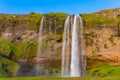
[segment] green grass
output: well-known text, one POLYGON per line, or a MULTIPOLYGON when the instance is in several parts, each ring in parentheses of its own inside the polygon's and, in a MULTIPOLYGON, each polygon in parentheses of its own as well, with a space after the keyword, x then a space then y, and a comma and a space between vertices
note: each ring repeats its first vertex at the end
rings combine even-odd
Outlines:
MULTIPOLYGON (((1 24, 2 24, 6 23, 4 24, 8 25, 7 27, 9 27, 9 25, 10 25, 14 23, 12 23, 13 21, 18 23, 20 24, 17 24, 13 27, 16 27, 18 29, 22 29, 25 30, 23 29, 32 30, 38 31, 39 29, 40 24, 40 20, 41 20, 43 16, 46 16, 47 20, 47 22, 49 22, 50 18, 52 18, 56 17, 56 21, 57 19, 56 24, 59 26, 63 26, 63 24, 65 20, 68 15, 68 14, 60 12, 58 13, 53 13, 41 14, 33 12, 32 12, 29 14, 16 15, 12 16, 14 15, 2 14, 0 14, 0 20, 1 24)), ((49 23, 46 23, 46 25, 49 24, 49 23)))
POLYGON ((120 73, 120 66, 110 66, 106 65, 102 65, 100 66, 94 67, 91 69, 87 71, 88 75, 89 76, 100 77, 104 78, 102 77, 108 77, 115 78, 119 77, 120 73))
POLYGON ((119 80, 120 78, 119 74, 120 76, 120 66, 114 66, 102 65, 100 66, 94 67, 91 69, 87 71, 87 75, 84 77, 78 78, 74 78, 60 77, 22 77, 8 78, 0 78, 0 80, 119 80))
POLYGON ((24 58, 31 58, 35 56, 36 56, 37 46, 38 48, 38 42, 31 42, 33 41, 26 42, 22 42, 18 43, 7 41, 0 39, 0 53, 5 55, 9 57, 10 57, 10 53, 12 53, 13 54, 12 59, 16 61, 24 58))
POLYGON ((0 78, 0 80, 119 80, 118 76, 117 78, 109 77, 104 78, 96 77, 88 77, 74 78, 69 78, 55 77, 21 77, 17 78, 0 78))
POLYGON ((9 75, 6 71, 5 73, 5 69, 4 71, 0 66, 0 77, 8 77, 9 75))
POLYGON ((3 41, 5 40, 0 39, 0 52, 5 54, 5 55, 9 56, 9 55, 12 49, 13 50, 15 51, 17 49, 13 49, 13 43, 8 41, 3 41))
POLYGON ((31 41, 27 42, 22 42, 16 45, 15 46, 17 51, 15 53, 15 59, 19 59, 18 60, 25 58, 31 58, 35 56, 36 56, 37 51, 36 53, 38 47, 38 43, 36 42, 31 42, 33 41, 29 42, 31 41))
POLYGON ((99 16, 95 14, 81 14, 81 16, 83 20, 85 28, 86 29, 93 28, 106 27, 117 27, 118 26, 118 22, 120 22, 119 18, 118 17, 114 18, 105 17, 103 16, 99 16))
POLYGON ((0 77, 9 77, 15 75, 15 74, 19 68, 18 64, 12 61, 1 56, 0 57, 0 77))

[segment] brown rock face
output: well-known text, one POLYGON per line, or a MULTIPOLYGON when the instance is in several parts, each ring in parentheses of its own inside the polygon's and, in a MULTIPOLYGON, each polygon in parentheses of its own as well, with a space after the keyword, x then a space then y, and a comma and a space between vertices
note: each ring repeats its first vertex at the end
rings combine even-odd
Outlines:
POLYGON ((87 38, 86 42, 89 43, 91 42, 88 42, 90 38, 92 43, 90 44, 92 45, 87 45, 86 50, 86 55, 87 55, 89 59, 88 62, 89 66, 93 66, 92 63, 93 61, 94 66, 97 65, 101 64, 116 65, 120 65, 120 37, 117 37, 117 35, 116 30, 115 30, 111 28, 103 28, 99 29, 96 29, 90 32, 93 33, 88 35, 90 36, 86 36, 87 38), (89 64, 90 63, 92 64, 89 64))
POLYGON ((116 8, 116 9, 102 10, 100 11, 95 13, 96 15, 101 16, 112 18, 114 18, 118 16, 119 14, 120 16, 120 8, 116 8))
MULTIPOLYGON (((120 36, 118 36, 118 33, 120 33, 120 30, 117 30, 118 26, 120 26, 120 21, 117 27, 117 23, 116 22, 114 26, 109 25, 114 19, 112 18, 116 18, 119 14, 120 16, 120 9, 116 9, 112 10, 106 10, 94 13, 92 14, 95 14, 99 16, 104 16, 105 19, 111 18, 108 24, 104 26, 104 24, 102 25, 100 25, 101 22, 102 24, 101 19, 99 24, 99 17, 91 22, 91 15, 89 19, 83 19, 87 21, 83 21, 84 23, 88 22, 88 25, 85 25, 85 30, 86 46, 86 55, 88 59, 88 67, 90 67, 102 64, 116 65, 120 65, 120 36), (95 23, 96 28, 92 26, 95 23), (88 29, 86 28, 91 27, 88 29)), ((38 33, 39 31, 40 21, 42 17, 43 16, 39 17, 33 14, 31 15, 13 15, 13 17, 11 17, 11 15, 0 15, 1 16, 0 23, 0 38, 1 38, 7 41, 21 42, 20 44, 23 42, 37 42, 39 34, 38 33), (33 20, 35 19, 36 21, 33 20), (3 20, 2 18, 3 16, 3 20), (10 20, 9 18, 10 17, 10 20), (36 20, 37 19, 39 20, 36 20)), ((67 16, 66 17, 61 15, 61 17, 60 18, 58 14, 58 18, 51 16, 50 16, 46 18, 46 22, 44 23, 46 26, 45 31, 46 29, 47 34, 45 36, 45 45, 41 48, 44 48, 44 52, 42 56, 45 57, 49 58, 54 57, 56 58, 57 57, 61 58, 62 46, 62 41, 64 29, 63 25, 65 20, 67 16), (55 36, 54 31, 55 30, 56 30, 56 34, 55 36), (56 21, 53 20, 57 19, 56 20, 56 21), (53 23, 57 22, 56 23, 56 24, 53 23), (49 27, 50 25, 51 27, 51 28, 49 27), (56 29, 55 28, 56 26, 56 29), (50 31, 52 32, 49 32, 50 31)), ((31 51, 30 56, 32 53, 31 51)), ((26 54, 21 54, 24 55, 26 54)), ((47 14, 46 16, 48 16, 47 14)), ((1 48, 1 44, 0 46, 1 48)), ((37 51, 36 52, 37 54, 37 51)))
POLYGON ((37 41, 38 37, 38 33, 37 33, 34 31, 29 30, 23 31, 17 31, 11 32, 13 31, 6 30, 6 31, 1 33, 1 37, 5 40, 8 41, 20 41, 24 42, 29 41, 37 41))

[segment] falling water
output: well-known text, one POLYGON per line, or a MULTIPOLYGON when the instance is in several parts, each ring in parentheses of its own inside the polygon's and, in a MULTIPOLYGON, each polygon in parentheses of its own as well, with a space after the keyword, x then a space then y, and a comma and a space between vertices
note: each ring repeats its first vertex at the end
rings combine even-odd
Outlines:
POLYGON ((76 77, 83 76, 84 75, 84 71, 83 71, 85 67, 84 58, 84 42, 83 31, 82 27, 83 29, 82 21, 81 17, 78 15, 76 15, 74 19, 73 27, 72 36, 72 44, 71 59, 71 71, 70 76, 72 77, 76 77))
POLYGON ((73 76, 80 76, 80 63, 79 60, 80 62, 79 58, 80 60, 79 47, 79 43, 78 34, 77 27, 78 29, 77 20, 77 16, 75 16, 74 21, 72 35, 72 45, 71 58, 71 71, 70 75, 73 76))
POLYGON ((51 23, 52 25, 52 18, 50 18, 49 23, 49 32, 52 32, 51 23))
MULTIPOLYGON (((35 72, 35 76, 40 76, 41 75, 48 76, 50 73, 46 71, 50 71, 49 68, 50 67, 52 66, 49 66, 49 62, 47 63, 45 64, 47 65, 42 64, 42 60, 41 62, 40 59, 41 57, 47 60, 48 57, 52 55, 49 54, 49 56, 45 55, 47 50, 43 49, 43 47, 45 44, 43 43, 47 43, 46 37, 46 35, 50 35, 49 33, 52 33, 54 36, 54 41, 56 38, 56 33, 57 35, 56 30, 56 24, 57 26, 56 21, 56 17, 52 23, 52 18, 50 18, 50 20, 45 17, 44 16, 41 20, 40 25, 39 34, 38 43, 37 58, 36 57, 37 61, 36 59, 35 72), (47 23, 48 19, 50 23, 47 25, 47 23)), ((55 43, 56 42, 51 42, 51 46, 53 47, 55 43)), ((48 39, 52 37, 50 36, 48 38, 47 36, 48 39)), ((57 53, 55 51, 54 49, 54 53, 57 53)), ((49 53, 48 51, 47 53, 49 53)))
POLYGON ((69 61, 70 56, 69 51, 70 47, 69 49, 70 44, 69 46, 70 39, 69 41, 70 34, 68 33, 70 33, 69 29, 70 25, 70 17, 69 15, 65 22, 64 35, 63 40, 63 44, 62 57, 62 76, 69 76, 69 67, 70 61, 69 63, 70 59, 69 61))
POLYGON ((84 55, 85 55, 84 47, 85 47, 84 43, 86 42, 84 42, 83 29, 82 20, 80 16, 79 15, 75 15, 73 25, 70 25, 72 17, 73 16, 68 16, 68 17, 65 22, 64 35, 63 41, 63 45, 62 60, 62 76, 78 77, 83 76, 84 76, 86 66, 85 61, 84 55), (70 32, 70 27, 72 30, 71 29, 72 33, 70 32), (69 34, 71 33, 71 35, 69 34))
POLYGON ((81 51, 80 58, 81 68, 80 66, 81 70, 81 76, 84 76, 86 71, 86 63, 85 50, 85 40, 83 30, 83 22, 81 17, 79 15, 80 21, 80 27, 81 25, 80 30, 80 35, 81 33, 80 37, 80 41, 81 45, 80 44, 81 51))
POLYGON ((44 40, 44 34, 43 36, 44 30, 44 17, 41 19, 39 33, 38 44, 37 57, 35 68, 35 70, 36 74, 34 75, 39 76, 41 72, 40 70, 40 67, 39 58, 42 52, 42 48, 40 47, 42 47, 42 43, 44 40))
POLYGON ((56 24, 57 25, 56 21, 56 17, 54 17, 54 31, 55 37, 57 33, 56 29, 57 30, 56 24))

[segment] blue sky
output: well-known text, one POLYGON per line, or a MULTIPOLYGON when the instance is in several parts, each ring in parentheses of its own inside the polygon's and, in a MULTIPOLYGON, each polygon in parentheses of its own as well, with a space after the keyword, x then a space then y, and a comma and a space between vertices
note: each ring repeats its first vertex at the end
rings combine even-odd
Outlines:
POLYGON ((44 13, 53 12, 63 12, 71 14, 87 13, 89 13, 101 10, 103 9, 107 9, 116 8, 120 7, 120 0, 0 0, 0 13, 18 14, 26 14, 32 12, 44 13))

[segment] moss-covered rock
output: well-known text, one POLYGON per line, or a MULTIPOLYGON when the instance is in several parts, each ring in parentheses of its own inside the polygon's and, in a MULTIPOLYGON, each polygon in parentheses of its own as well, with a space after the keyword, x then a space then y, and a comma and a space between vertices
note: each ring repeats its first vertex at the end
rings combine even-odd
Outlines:
POLYGON ((0 77, 6 77, 15 76, 16 73, 19 68, 18 64, 15 62, 11 60, 6 58, 7 57, 2 57, 0 54, 0 77))
MULTIPOLYGON (((62 47, 62 41, 64 29, 64 23, 68 15, 69 14, 63 13, 54 13, 40 14, 32 12, 33 13, 21 15, 5 14, 0 14, 0 53, 8 58, 8 59, 1 57, 0 58, 2 62, 0 63, 2 66, 8 64, 8 63, 12 63, 11 61, 9 62, 9 60, 19 61, 23 59, 31 59, 31 60, 36 56, 37 52, 38 44, 37 40, 39 35, 40 22, 43 16, 45 17, 44 26, 45 24, 44 28, 46 32, 45 35, 45 41, 39 45, 42 45, 42 49, 45 57, 61 57, 62 47), (2 63, 5 62, 4 64, 2 63)), ((84 28, 84 32, 86 40, 86 55, 90 56, 88 57, 90 58, 95 57, 97 60, 94 64, 100 65, 102 61, 99 61, 102 60, 98 57, 99 54, 104 53, 104 51, 108 52, 120 50, 119 48, 120 42, 119 38, 120 32, 120 18, 119 9, 115 9, 111 10, 106 10, 94 13, 88 14, 80 14, 83 20, 84 28), (116 13, 118 14, 113 14, 116 13)), ((13 69, 9 70, 9 66, 4 69, 8 70, 8 71, 7 73, 1 66, 0 69, 2 73, 0 75, 3 75, 8 76, 8 73, 9 72, 11 72, 12 74, 16 72, 13 69)), ((91 61, 87 61, 90 62, 88 65, 93 62, 91 61)), ((108 60, 107 57, 105 57, 105 60, 108 60)), ((54 72, 57 71, 53 69, 52 71, 54 72)), ((90 65, 91 67, 94 65, 90 65)), ((11 64, 13 65, 15 63, 11 64)), ((91 60, 93 59, 88 59, 91 60)))
POLYGON ((89 77, 90 76, 97 77, 103 77, 101 78, 106 77, 110 77, 110 76, 114 77, 118 77, 120 75, 119 70, 120 72, 120 66, 113 66, 103 65, 99 65, 101 66, 93 67, 91 70, 90 68, 87 72, 89 77))

